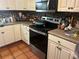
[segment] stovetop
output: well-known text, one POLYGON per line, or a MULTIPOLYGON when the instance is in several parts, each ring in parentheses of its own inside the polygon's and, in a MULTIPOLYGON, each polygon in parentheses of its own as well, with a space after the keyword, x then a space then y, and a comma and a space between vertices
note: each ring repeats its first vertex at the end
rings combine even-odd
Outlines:
POLYGON ((30 28, 32 28, 36 30, 41 31, 47 33, 49 31, 57 28, 56 25, 51 26, 53 27, 47 26, 42 26, 34 25, 30 25, 30 28))

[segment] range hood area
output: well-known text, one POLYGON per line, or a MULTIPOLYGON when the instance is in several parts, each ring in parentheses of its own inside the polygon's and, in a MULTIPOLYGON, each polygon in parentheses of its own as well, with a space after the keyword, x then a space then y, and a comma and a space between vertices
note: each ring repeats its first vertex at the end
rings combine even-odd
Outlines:
POLYGON ((36 0, 36 12, 55 12, 57 8, 57 0, 36 0))

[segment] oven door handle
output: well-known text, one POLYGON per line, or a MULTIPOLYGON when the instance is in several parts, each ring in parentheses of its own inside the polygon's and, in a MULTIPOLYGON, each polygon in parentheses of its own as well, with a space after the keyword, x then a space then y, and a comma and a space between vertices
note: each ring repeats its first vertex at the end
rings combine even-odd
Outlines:
POLYGON ((32 28, 29 29, 32 31, 38 33, 45 36, 48 35, 46 33, 36 30, 32 28))

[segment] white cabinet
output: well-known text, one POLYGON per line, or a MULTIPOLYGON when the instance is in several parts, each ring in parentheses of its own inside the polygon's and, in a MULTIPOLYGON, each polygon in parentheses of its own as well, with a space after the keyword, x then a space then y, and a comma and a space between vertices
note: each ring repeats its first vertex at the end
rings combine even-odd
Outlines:
POLYGON ((49 34, 48 45, 47 59, 73 59, 76 47, 76 44, 69 42, 63 39, 57 37, 49 34), (64 41, 63 42, 63 40, 64 40, 64 41), (74 47, 71 47, 72 46, 74 47))
POLYGON ((0 10, 15 10, 15 0, 0 0, 0 10))
POLYGON ((3 28, 3 32, 2 36, 3 34, 3 39, 5 43, 4 42, 5 45, 15 42, 14 35, 14 33, 13 26, 6 26, 3 28))
POLYGON ((78 12, 79 12, 79 0, 76 0, 75 5, 75 11, 78 12))
POLYGON ((67 9, 67 1, 69 0, 58 0, 58 11, 67 11, 68 7, 67 9))
POLYGON ((47 56, 48 58, 46 59, 56 59, 56 57, 54 57, 58 54, 56 52, 58 51, 57 46, 57 44, 53 42, 49 41, 48 44, 48 52, 47 56))
POLYGON ((7 3, 8 5, 7 1, 9 0, 0 0, 0 10, 7 10, 8 8, 7 3))
POLYGON ((35 6, 35 0, 16 0, 16 10, 29 10, 34 11, 36 9, 35 6))
POLYGON ((26 0, 16 0, 16 10, 26 10, 27 6, 27 2, 25 2, 29 0, 24 1, 26 0))
POLYGON ((8 44, 15 42, 14 35, 14 33, 13 26, 3 26, 5 27, 1 27, 0 30, 0 47, 1 47, 8 44))
POLYGON ((29 26, 23 25, 22 23, 21 27, 22 39, 23 41, 29 45, 30 44, 29 39, 29 26))
POLYGON ((0 0, 0 10, 28 10, 35 11, 36 7, 35 9, 35 0, 0 0))
POLYGON ((35 0, 28 0, 28 5, 27 9, 31 11, 35 11, 36 9, 35 4, 36 6, 36 4, 35 0))
POLYGON ((7 9, 8 7, 8 10, 15 10, 16 8, 16 0, 9 0, 6 2, 8 2, 7 6, 8 5, 7 9))
POLYGON ((0 47, 4 46, 4 42, 3 37, 5 36, 2 35, 2 31, 0 27, 0 47))
POLYGON ((73 59, 71 50, 66 49, 68 48, 60 47, 63 49, 59 52, 61 52, 60 57, 60 59, 73 59))
POLYGON ((16 24, 15 26, 14 24, 14 36, 15 42, 21 40, 22 39, 21 36, 21 25, 20 24, 16 24))
POLYGON ((60 11, 69 12, 79 12, 79 4, 78 6, 79 0, 58 0, 58 11, 62 12, 60 11))

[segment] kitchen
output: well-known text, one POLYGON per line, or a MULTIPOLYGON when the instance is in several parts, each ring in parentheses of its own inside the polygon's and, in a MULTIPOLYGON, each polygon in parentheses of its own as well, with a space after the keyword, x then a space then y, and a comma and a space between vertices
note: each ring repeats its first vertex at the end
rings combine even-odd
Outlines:
POLYGON ((0 0, 0 59, 79 59, 79 9, 78 0, 0 0))

